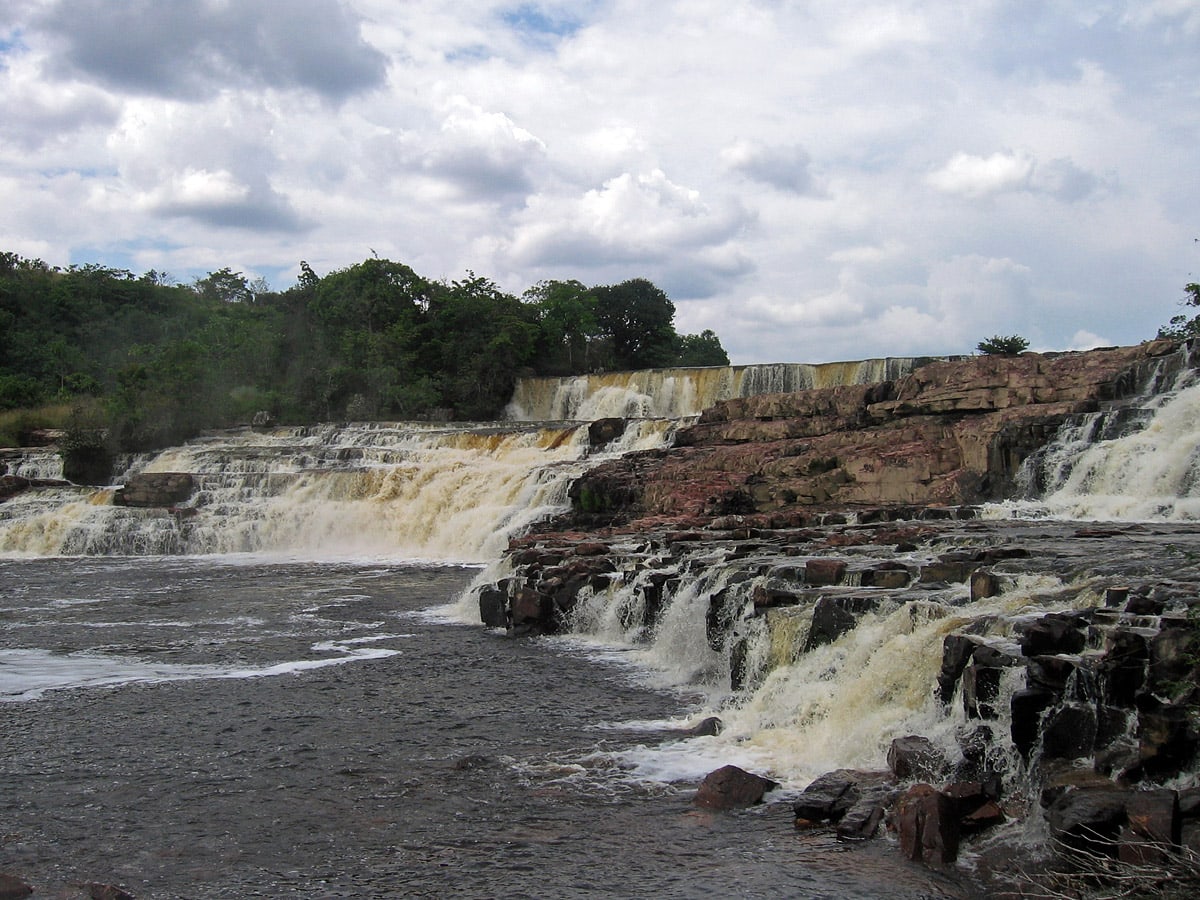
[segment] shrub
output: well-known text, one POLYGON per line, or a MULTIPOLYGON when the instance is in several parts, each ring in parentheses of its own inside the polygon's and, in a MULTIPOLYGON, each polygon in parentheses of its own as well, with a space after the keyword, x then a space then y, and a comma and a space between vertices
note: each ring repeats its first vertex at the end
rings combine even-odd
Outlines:
POLYGON ((976 349, 983 354, 992 355, 1013 356, 1018 355, 1028 349, 1029 341, 1023 337, 1018 335, 1003 336, 995 335, 978 344, 976 349))

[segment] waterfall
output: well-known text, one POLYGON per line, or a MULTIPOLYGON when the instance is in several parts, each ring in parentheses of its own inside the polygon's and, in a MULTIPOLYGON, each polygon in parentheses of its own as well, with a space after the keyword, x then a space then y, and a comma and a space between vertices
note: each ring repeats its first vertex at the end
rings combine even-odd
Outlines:
POLYGON ((0 450, 0 473, 27 479, 42 480, 57 480, 63 478, 62 458, 55 448, 22 448, 0 450))
POLYGON ((505 414, 512 421, 589 421, 606 417, 633 417, 646 416, 676 418, 696 415, 721 400, 771 393, 789 392, 849 384, 864 384, 901 378, 932 358, 884 358, 861 361, 817 364, 797 363, 764 364, 730 367, 674 368, 559 377, 520 378, 505 414))
POLYGON ((1050 444, 1027 459, 1020 476, 1026 499, 992 505, 987 514, 994 517, 1047 517, 1072 520, 1127 521, 1195 521, 1200 519, 1200 386, 1190 348, 1184 347, 1149 372, 1135 397, 1065 423, 1050 444))
MULTIPOLYGON (((434 427, 407 423, 284 428, 262 433, 247 429, 207 435, 188 444, 134 459, 124 478, 139 474, 181 472, 192 474, 196 489, 187 503, 172 509, 136 509, 113 505, 114 491, 67 486, 26 491, 0 504, 0 552, 34 556, 271 553, 321 558, 366 556, 476 562, 493 558, 531 522, 566 509, 569 481, 605 455, 590 453, 586 428, 434 427)), ((645 420, 632 425, 620 439, 604 450, 608 454, 663 445, 671 423, 645 420)))

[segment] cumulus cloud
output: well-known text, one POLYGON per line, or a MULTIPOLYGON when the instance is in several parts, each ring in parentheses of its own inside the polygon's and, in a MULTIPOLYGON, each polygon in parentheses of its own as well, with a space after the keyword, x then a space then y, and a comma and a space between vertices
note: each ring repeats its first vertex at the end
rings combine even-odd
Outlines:
POLYGON ((561 264, 575 259, 588 267, 613 263, 659 263, 672 254, 721 245, 733 238, 746 221, 745 211, 731 204, 715 208, 703 201, 699 191, 672 182, 661 169, 642 174, 624 173, 605 182, 601 188, 589 190, 579 197, 533 197, 512 245, 511 254, 517 260, 534 265, 561 264))
POLYGON ((252 185, 240 181, 230 172, 223 170, 214 171, 189 169, 171 175, 152 189, 137 196, 134 203, 157 216, 189 218, 212 226, 289 231, 300 231, 305 226, 287 200, 265 184, 252 185))
POLYGON ((1070 337, 1068 345, 1065 349, 1070 350, 1090 350, 1100 347, 1113 346, 1113 342, 1090 331, 1084 330, 1080 330, 1070 337))
POLYGON ((801 145, 768 146, 743 141, 723 150, 721 156, 730 168, 748 177, 781 190, 801 195, 815 193, 814 179, 810 171, 811 158, 801 145))
POLYGON ((1179 176, 1193 165, 1200 124, 1191 101, 1198 11, 1194 0, 1114 4, 786 3, 743 0, 665 4, 563 0, 296 0, 285 5, 259 0, 7 0, 0 9, 0 247, 29 248, 44 259, 165 268, 184 279, 228 264, 244 271, 291 272, 302 257, 324 272, 360 261, 373 248, 438 279, 474 269, 517 293, 543 277, 576 277, 593 284, 645 276, 669 291, 684 322, 715 328, 735 362, 966 351, 988 334, 1021 332, 1037 346, 1062 348, 1097 336, 1128 343, 1155 334, 1195 267, 1193 212, 1200 204, 1200 184, 1179 176))
POLYGON ((113 125, 119 117, 119 104, 106 92, 84 83, 48 84, 41 78, 36 65, 24 54, 9 60, 4 78, 0 80, 0 106, 5 110, 4 123, 0 130, 0 141, 27 151, 37 149, 50 142, 59 142, 78 131, 90 128, 102 128, 113 125))
POLYGON ((533 188, 532 170, 544 160, 546 146, 528 131, 518 126, 506 115, 496 112, 488 112, 457 95, 450 102, 436 139, 425 142, 427 149, 422 153, 420 164, 423 170, 450 183, 466 197, 476 199, 502 198, 512 195, 523 195, 533 188))
POLYGON ((196 99, 213 95, 231 84, 307 90, 334 101, 383 84, 386 59, 360 37, 360 19, 345 4, 332 0, 292 0, 283 8, 270 0, 243 0, 233 3, 204 0, 128 0, 116 4, 103 0, 58 0, 49 4, 38 19, 38 25, 60 42, 61 50, 54 58, 59 74, 93 79, 116 90, 130 90, 149 95, 196 99))
POLYGON ((972 199, 1006 191, 1028 188, 1034 169, 1034 161, 1025 153, 998 152, 986 157, 976 156, 964 153, 955 154, 943 167, 930 175, 928 181, 935 188, 946 193, 963 195, 972 199))
POLYGON ((974 199, 1001 193, 1022 191, 1051 195, 1065 202, 1075 202, 1088 196, 1098 188, 1101 180, 1066 158, 1055 159, 1040 165, 1028 152, 996 152, 987 157, 957 153, 943 166, 929 175, 927 181, 939 191, 974 199))

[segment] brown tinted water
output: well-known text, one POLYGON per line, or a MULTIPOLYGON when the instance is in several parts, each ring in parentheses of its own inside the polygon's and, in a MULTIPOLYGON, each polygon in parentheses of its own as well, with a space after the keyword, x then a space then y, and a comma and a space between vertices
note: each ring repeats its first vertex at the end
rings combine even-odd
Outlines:
POLYGON ((970 895, 964 886, 902 863, 887 839, 864 845, 840 845, 825 834, 796 834, 786 798, 742 812, 711 814, 690 805, 695 785, 639 781, 613 761, 621 750, 679 738, 665 728, 646 727, 687 711, 689 696, 647 688, 631 667, 549 639, 522 641, 422 614, 452 597, 474 574, 465 568, 161 559, 0 560, 0 870, 27 880, 44 897, 74 897, 87 882, 117 883, 139 898, 346 897, 921 897, 970 895))

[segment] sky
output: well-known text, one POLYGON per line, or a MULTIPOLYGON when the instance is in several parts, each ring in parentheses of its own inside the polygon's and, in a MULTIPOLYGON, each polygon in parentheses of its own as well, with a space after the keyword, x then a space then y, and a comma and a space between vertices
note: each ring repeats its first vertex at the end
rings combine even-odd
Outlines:
POLYGON ((1181 308, 1184 284, 1200 279, 1200 0, 891 0, 636 0, 402 0, 4 0, 0 16, 0 248, 55 265, 89 264, 168 273, 182 284, 226 266, 282 290, 296 283, 302 259, 320 275, 378 256, 405 263, 426 278, 456 280, 474 272, 516 295, 545 279, 576 279, 590 286, 647 277, 673 299, 679 333, 714 329, 735 364, 968 353, 990 335, 1023 335, 1036 350, 1065 350, 1146 341, 1181 308))

